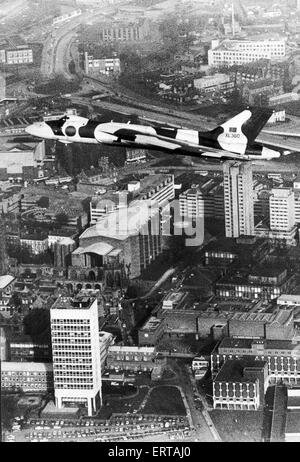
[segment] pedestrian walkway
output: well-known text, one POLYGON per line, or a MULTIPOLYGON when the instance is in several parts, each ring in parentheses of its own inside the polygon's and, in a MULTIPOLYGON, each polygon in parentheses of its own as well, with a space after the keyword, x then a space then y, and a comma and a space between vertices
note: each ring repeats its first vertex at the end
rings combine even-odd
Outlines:
POLYGON ((271 428, 271 433, 270 442, 284 442, 284 435, 286 418, 287 400, 287 390, 285 386, 281 385, 276 385, 274 399, 273 414, 271 428))
POLYGON ((197 386, 197 383, 190 369, 187 367, 188 372, 193 388, 197 390, 197 393, 196 393, 201 400, 203 407, 203 409, 202 414, 213 436, 214 440, 220 442, 222 441, 220 436, 209 414, 208 409, 208 404, 205 395, 199 392, 199 390, 197 386))

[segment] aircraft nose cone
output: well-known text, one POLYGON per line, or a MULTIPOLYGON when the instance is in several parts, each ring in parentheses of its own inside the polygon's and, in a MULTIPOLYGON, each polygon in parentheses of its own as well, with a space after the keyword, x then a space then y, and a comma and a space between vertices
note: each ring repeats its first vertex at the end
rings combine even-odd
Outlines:
POLYGON ((55 137, 52 135, 54 135, 51 129, 45 122, 40 122, 42 123, 35 123, 30 125, 25 128, 25 132, 33 136, 39 137, 42 138, 51 138, 55 137))
POLYGON ((31 135, 35 135, 36 131, 35 125, 33 124, 30 125, 25 128, 25 132, 31 135))

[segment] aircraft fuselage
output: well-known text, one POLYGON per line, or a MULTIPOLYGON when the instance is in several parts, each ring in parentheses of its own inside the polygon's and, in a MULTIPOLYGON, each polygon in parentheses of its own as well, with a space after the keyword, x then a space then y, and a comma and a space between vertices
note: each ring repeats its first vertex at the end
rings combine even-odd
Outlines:
POLYGON ((243 131, 243 126, 252 116, 251 111, 245 110, 238 115, 211 131, 203 132, 195 130, 163 126, 140 125, 129 123, 109 122, 105 123, 77 116, 65 116, 59 119, 35 123, 26 128, 26 132, 37 137, 56 140, 65 144, 74 143, 100 144, 126 147, 131 148, 140 148, 160 150, 165 152, 199 157, 236 158, 243 160, 258 159, 266 160, 281 156, 279 152, 265 147, 259 143, 250 143, 246 130, 243 131))

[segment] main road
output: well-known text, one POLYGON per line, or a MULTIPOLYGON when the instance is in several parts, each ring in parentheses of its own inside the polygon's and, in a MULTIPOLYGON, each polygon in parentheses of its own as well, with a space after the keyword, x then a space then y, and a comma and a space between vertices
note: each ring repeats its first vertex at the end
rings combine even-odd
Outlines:
POLYGON ((109 14, 113 12, 112 8, 110 6, 100 11, 85 11, 79 16, 77 16, 67 21, 53 25, 50 33, 44 43, 41 68, 41 72, 44 77, 48 77, 61 73, 68 79, 72 79, 72 75, 68 72, 68 65, 71 59, 70 48, 73 41, 76 36, 76 31, 80 26, 82 24, 86 24, 92 21, 97 17, 101 17, 104 14, 109 14))

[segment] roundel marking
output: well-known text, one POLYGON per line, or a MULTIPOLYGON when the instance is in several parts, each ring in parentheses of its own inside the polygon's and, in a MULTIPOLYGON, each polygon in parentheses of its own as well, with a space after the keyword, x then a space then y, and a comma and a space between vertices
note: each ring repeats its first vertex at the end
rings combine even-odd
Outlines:
POLYGON ((66 126, 65 133, 68 136, 74 136, 76 133, 76 128, 73 126, 68 126, 67 128, 66 126))

